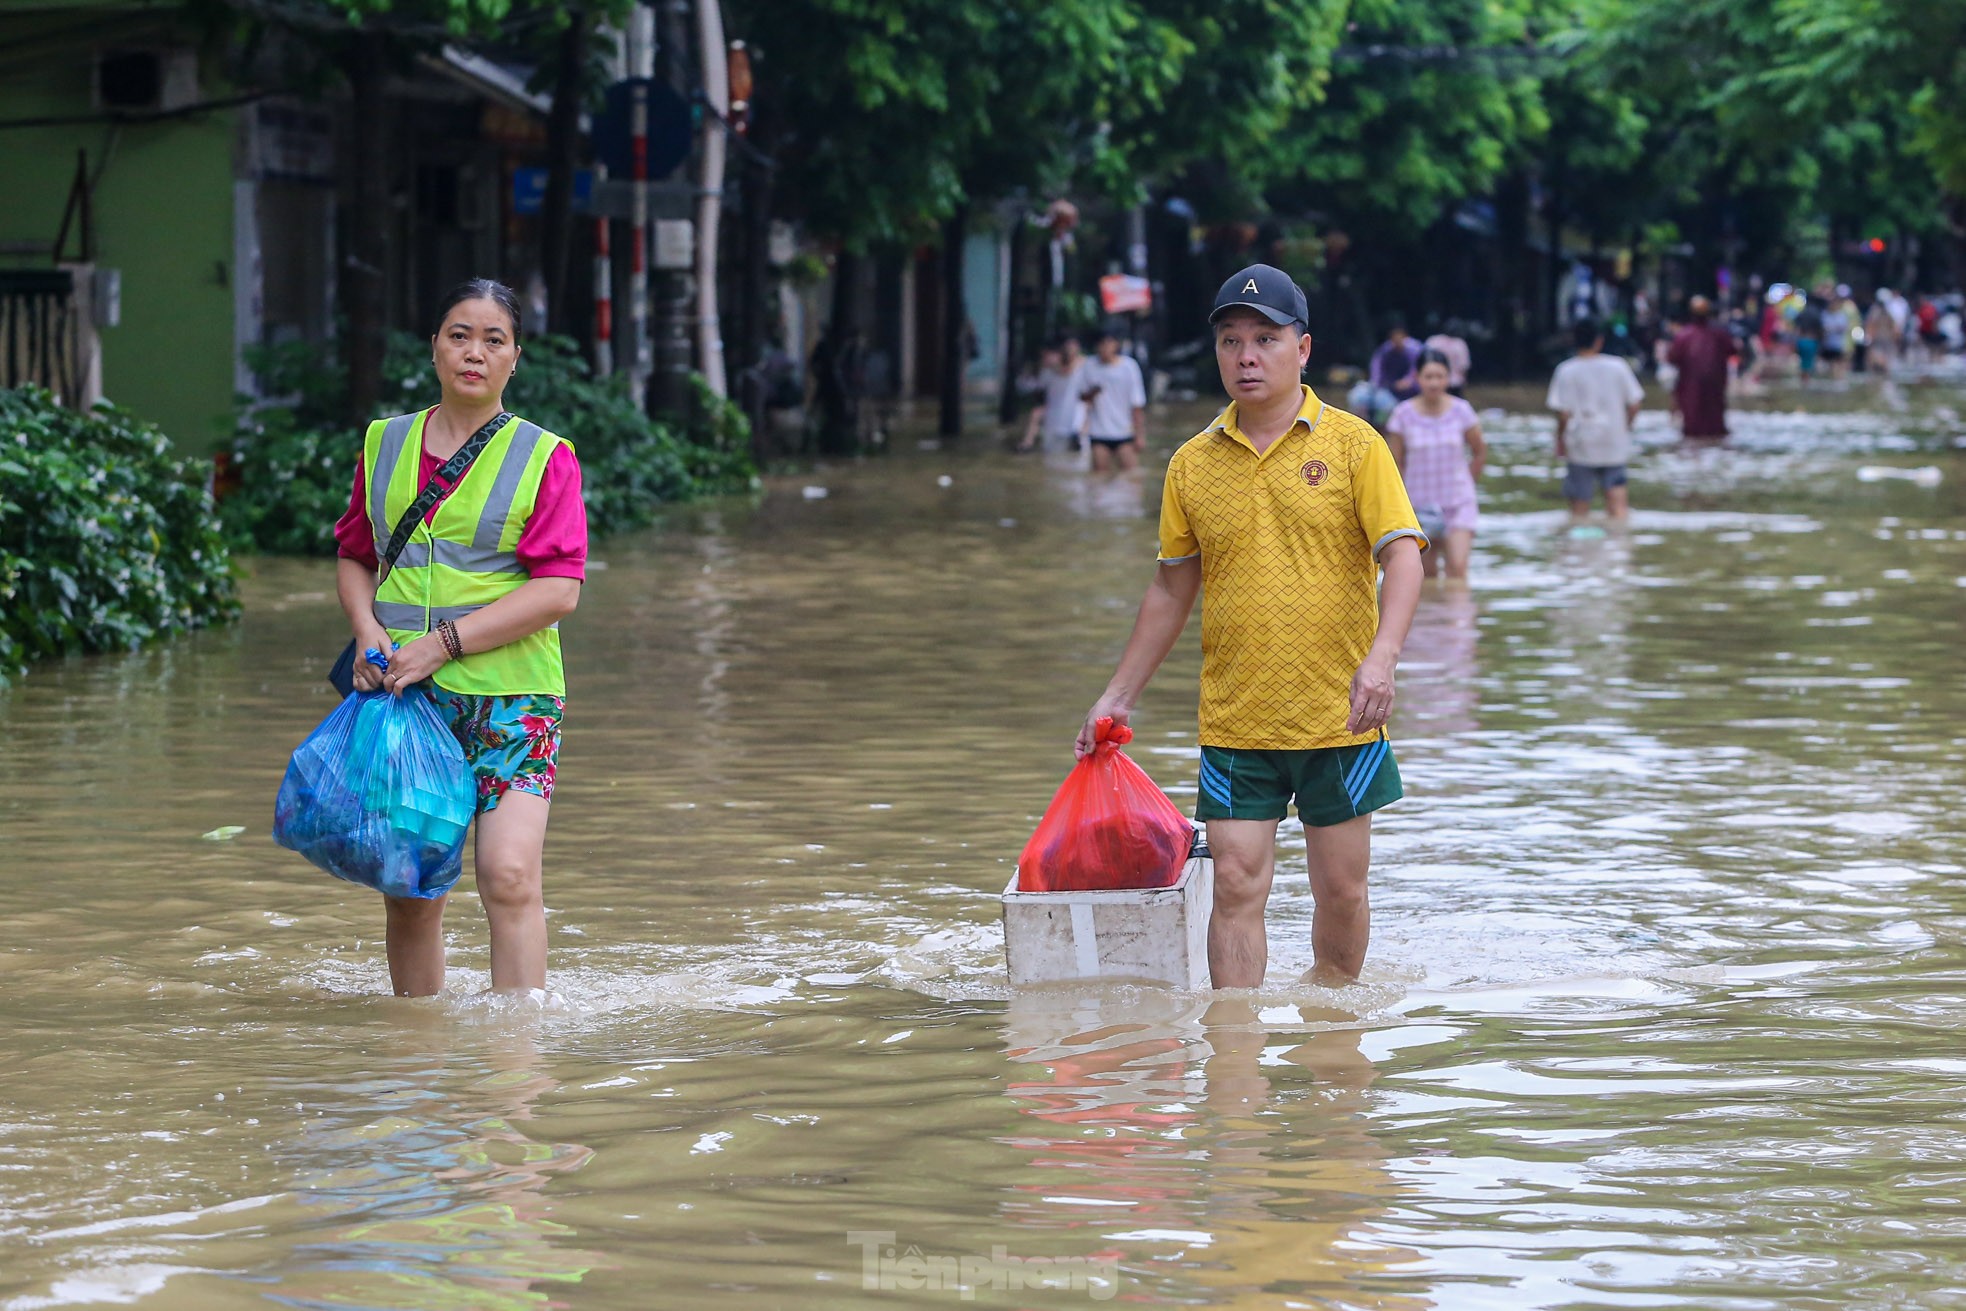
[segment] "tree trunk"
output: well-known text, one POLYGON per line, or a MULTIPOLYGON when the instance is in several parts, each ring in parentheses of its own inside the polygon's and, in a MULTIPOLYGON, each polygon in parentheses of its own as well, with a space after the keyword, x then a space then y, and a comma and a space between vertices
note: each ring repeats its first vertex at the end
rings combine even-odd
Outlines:
POLYGON ((574 5, 556 46, 552 104, 547 123, 548 175, 541 216, 541 274, 547 290, 548 322, 543 327, 550 332, 577 336, 580 329, 573 316, 572 244, 575 171, 579 146, 579 117, 584 97, 587 48, 592 34, 593 12, 587 4, 574 5))
POLYGON ((1009 316, 1006 326, 1004 359, 1000 363, 1001 386, 998 411, 999 423, 1009 425, 1017 419, 1023 398, 1018 394, 1016 382, 1029 347, 1025 331, 1028 315, 1019 292, 1023 277, 1029 226, 1020 212, 1013 216, 1009 240, 1009 286, 1004 301, 1009 316))
POLYGON ((859 326, 857 307, 862 255, 843 248, 835 258, 833 293, 829 309, 828 330, 834 337, 843 339, 857 331, 859 326))
POLYGON ((1496 344, 1504 364, 1502 372, 1512 380, 1525 374, 1525 309, 1533 295, 1527 265, 1529 178, 1520 169, 1504 188, 1499 196, 1496 249, 1496 262, 1491 303, 1498 334, 1496 344))
POLYGON ((1947 220, 1952 277, 1952 286, 1966 285, 1966 196, 1942 194, 1941 206, 1947 220))
POLYGON ((1546 212, 1549 250, 1544 265, 1544 283, 1540 297, 1536 339, 1540 343, 1559 328, 1563 327, 1562 280, 1566 268, 1563 256, 1562 234, 1564 222, 1563 197, 1554 173, 1546 192, 1546 212))
MULTIPOLYGON (((772 172, 762 161, 748 157, 743 171, 743 257, 740 272, 739 338, 736 357, 740 377, 750 380, 743 390, 746 408, 752 419, 754 460, 761 469, 769 458, 768 383, 762 365, 772 341, 771 285, 769 275, 772 186, 772 172)), ((787 343, 789 349, 796 349, 796 343, 787 343)))
POLYGON ((963 391, 968 362, 965 350, 967 319, 964 291, 964 259, 969 213, 968 203, 964 202, 943 222, 942 245, 943 317, 941 339, 942 368, 940 382, 939 433, 947 438, 961 435, 963 391))
POLYGON ((362 426, 377 415, 385 344, 385 289, 391 215, 390 203, 391 143, 385 87, 389 42, 385 34, 358 31, 347 46, 345 71, 351 90, 352 111, 351 158, 354 181, 343 282, 347 317, 346 350, 348 420, 362 426))
POLYGON ((857 336, 860 256, 844 249, 836 258, 832 301, 828 327, 810 362, 814 401, 818 414, 818 451, 823 455, 852 454, 858 445, 858 410, 853 388, 853 343, 857 336))

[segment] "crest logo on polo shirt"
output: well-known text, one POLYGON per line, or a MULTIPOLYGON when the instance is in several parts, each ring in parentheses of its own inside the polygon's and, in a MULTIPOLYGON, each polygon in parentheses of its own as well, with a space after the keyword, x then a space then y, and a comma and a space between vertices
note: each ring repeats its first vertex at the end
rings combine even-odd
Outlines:
POLYGON ((1322 484, 1329 474, 1328 466, 1322 460, 1310 460, 1301 466, 1301 474, 1308 486, 1315 488, 1322 484))

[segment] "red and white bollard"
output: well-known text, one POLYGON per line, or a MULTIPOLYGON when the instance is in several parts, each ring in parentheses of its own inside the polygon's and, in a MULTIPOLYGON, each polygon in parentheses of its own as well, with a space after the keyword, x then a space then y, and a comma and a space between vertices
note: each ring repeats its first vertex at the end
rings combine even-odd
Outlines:
MULTIPOLYGON (((612 331, 613 327, 611 237, 611 220, 602 214, 595 219, 594 295, 594 362, 595 376, 603 378, 611 376, 614 370, 612 331)), ((606 178, 606 166, 598 162, 594 165, 595 195, 600 196, 606 178)))
POLYGON ((654 12, 646 6, 638 5, 631 15, 630 40, 631 75, 637 79, 632 93, 630 115, 632 200, 631 211, 630 316, 633 329, 632 356, 628 367, 633 398, 638 406, 646 406, 648 380, 652 370, 653 354, 648 321, 648 98, 647 79, 653 78, 655 49, 654 12))

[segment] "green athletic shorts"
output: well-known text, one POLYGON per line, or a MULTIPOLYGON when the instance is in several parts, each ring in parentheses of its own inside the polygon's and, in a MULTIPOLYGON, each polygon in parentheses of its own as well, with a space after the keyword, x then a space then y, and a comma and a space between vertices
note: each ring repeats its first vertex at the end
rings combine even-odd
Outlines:
POLYGON ((1281 820, 1294 798, 1302 823, 1314 827, 1331 826, 1381 808, 1403 797, 1403 786, 1389 742, 1383 734, 1377 740, 1356 746, 1295 750, 1254 750, 1203 746, 1196 819, 1281 820))

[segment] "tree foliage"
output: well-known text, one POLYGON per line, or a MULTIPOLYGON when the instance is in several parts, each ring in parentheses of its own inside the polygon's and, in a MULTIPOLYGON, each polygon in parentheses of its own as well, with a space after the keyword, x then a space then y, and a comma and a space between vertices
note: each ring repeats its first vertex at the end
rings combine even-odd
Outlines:
POLYGON ((0 390, 0 687, 30 661, 71 653, 131 650, 156 637, 229 620, 238 614, 231 563, 204 480, 206 467, 173 458, 169 441, 156 427, 107 404, 86 415, 64 407, 43 389, 0 390))
POLYGON ((983 186, 1065 181, 1083 164, 1100 165, 1102 125, 1118 102, 1155 96, 1178 35, 1141 24, 1127 0, 1089 0, 1065 5, 979 0, 734 0, 730 30, 750 40, 758 68, 757 139, 778 159, 781 192, 814 229, 859 250, 880 242, 919 239, 983 186))
POLYGON ((1270 161, 1261 147, 1320 92, 1343 8, 1342 0, 1227 0, 1208 6, 1177 0, 731 0, 732 30, 751 40, 759 66, 758 137, 778 158, 783 192, 815 230, 859 249, 884 241, 920 239, 963 204, 985 204, 1021 192, 1072 188, 1125 201, 1201 160, 1222 158, 1226 141, 1248 141, 1252 148, 1229 157, 1252 178, 1270 161))
POLYGON ((1922 0, 1855 0, 1834 5, 1820 0, 1777 0, 1773 17, 1785 45, 1782 58, 1763 71, 1757 79, 1770 97, 1794 114, 1857 120, 1883 116, 1902 106, 1909 131, 1904 143, 1928 164, 1940 187, 1951 196, 1966 195, 1966 70, 1966 6, 1922 0))
POLYGON ((1800 225, 1824 219, 1835 229, 1929 235, 1942 231, 1941 211, 1966 193, 1966 129, 1955 108, 1966 94, 1966 9, 1918 0, 1779 0, 1769 5, 1741 5, 1722 0, 1598 0, 1568 31, 1563 44, 1577 64, 1637 98, 1669 168, 1664 199, 1683 210, 1699 198, 1723 197, 1735 214, 1757 211, 1745 224, 1752 244, 1782 244, 1800 225))
POLYGON ((1324 103, 1300 111, 1270 146, 1289 163, 1276 171, 1289 179, 1291 193, 1324 192, 1355 222, 1412 234, 1436 221, 1444 204, 1486 193, 1529 143, 1540 140, 1550 127, 1539 75, 1540 53, 1531 40, 1527 5, 1521 0, 1353 0, 1324 103))

